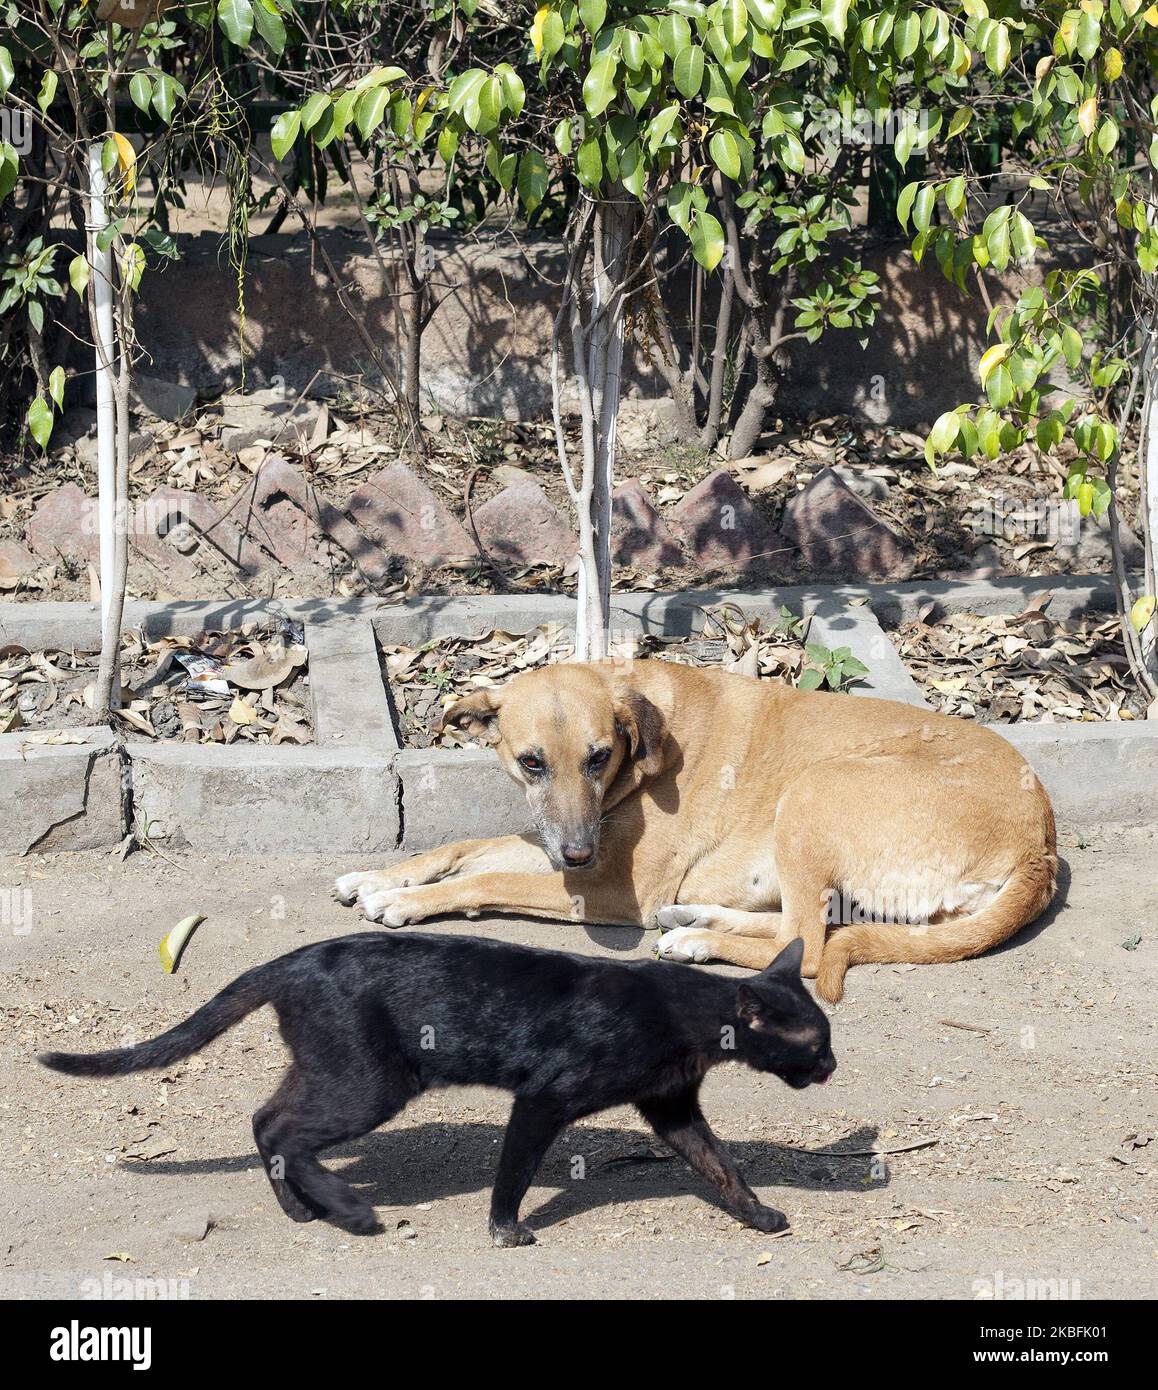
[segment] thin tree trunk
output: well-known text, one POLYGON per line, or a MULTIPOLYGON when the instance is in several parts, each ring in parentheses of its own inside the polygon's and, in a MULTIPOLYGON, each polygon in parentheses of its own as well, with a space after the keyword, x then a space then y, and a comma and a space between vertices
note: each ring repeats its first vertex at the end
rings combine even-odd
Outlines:
POLYGON ((725 270, 716 327, 705 425, 701 433, 700 444, 705 449, 713 448, 719 438, 723 407, 723 400, 732 310, 736 288, 735 276, 730 266, 725 270))

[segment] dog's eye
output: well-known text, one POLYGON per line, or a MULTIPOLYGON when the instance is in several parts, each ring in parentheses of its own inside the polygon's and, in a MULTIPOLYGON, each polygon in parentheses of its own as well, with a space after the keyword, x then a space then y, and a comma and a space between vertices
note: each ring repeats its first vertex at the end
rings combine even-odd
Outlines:
POLYGON ((601 748, 592 752, 588 759, 588 771, 597 772, 605 767, 611 756, 611 750, 608 748, 601 748))
POLYGON ((528 753, 520 756, 517 760, 522 768, 527 772, 533 774, 538 774, 545 770, 545 765, 542 759, 534 754, 528 753))

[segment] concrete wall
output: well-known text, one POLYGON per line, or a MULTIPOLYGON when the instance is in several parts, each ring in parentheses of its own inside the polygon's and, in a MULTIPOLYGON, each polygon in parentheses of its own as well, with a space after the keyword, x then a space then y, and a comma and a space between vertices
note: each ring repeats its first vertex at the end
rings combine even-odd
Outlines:
MULTIPOLYGON (((986 343, 984 304, 949 285, 932 259, 917 267, 904 244, 875 242, 858 232, 847 249, 881 276, 881 310, 864 352, 850 332, 831 331, 818 345, 796 344, 778 408, 791 415, 838 413, 899 426, 916 426, 977 393, 975 364, 986 343)), ((559 241, 541 237, 520 247, 435 239, 437 283, 458 286, 437 311, 423 339, 423 374, 432 407, 455 415, 541 418, 550 411, 549 346, 565 261, 559 241)), ((296 390, 304 389, 320 368, 346 374, 373 373, 365 348, 302 237, 285 233, 253 240, 245 293, 248 385, 257 388, 281 379, 296 390)), ((208 396, 241 384, 237 288, 216 234, 182 237, 183 259, 147 275, 137 322, 142 343, 153 358, 150 374, 195 386, 208 396)), ((392 313, 380 266, 359 235, 340 229, 324 232, 325 244, 374 336, 393 351, 392 313)), ((629 353, 628 390, 633 395, 662 396, 667 390, 638 350, 629 353)), ((1025 280, 1041 278, 1033 267, 1025 276, 989 277, 990 293, 1013 294, 1025 280)))

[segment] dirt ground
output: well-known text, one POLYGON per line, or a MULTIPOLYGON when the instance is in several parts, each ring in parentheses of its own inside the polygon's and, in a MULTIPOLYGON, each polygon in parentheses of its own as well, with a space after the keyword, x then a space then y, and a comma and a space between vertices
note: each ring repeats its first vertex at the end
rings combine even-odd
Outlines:
MULTIPOLYGON (((95 853, 0 861, 2 1058, 0 1118, 0 1297, 75 1297, 126 1289, 121 1280, 159 1281, 170 1296, 264 1298, 309 1297, 974 1298, 1061 1295, 1137 1299, 1158 1296, 1158 1065, 1155 837, 1071 827, 1063 837, 1064 901, 1048 918, 990 957, 946 967, 859 967, 832 1019, 839 1069, 830 1087, 798 1093, 734 1066, 716 1069, 705 1086, 704 1111, 741 1159, 761 1198, 789 1212, 793 1231, 777 1240, 743 1229, 708 1200, 705 1186, 652 1138, 632 1111, 607 1112, 567 1131, 548 1156, 524 1207, 539 1244, 501 1252, 488 1244, 486 1212, 508 1098, 482 1089, 429 1093, 383 1131, 333 1152, 328 1160, 374 1200, 388 1233, 360 1240, 322 1224, 294 1226, 277 1209, 251 1144, 249 1115, 273 1091, 284 1055, 267 1010, 171 1071, 89 1083, 40 1071, 33 1055, 44 1047, 97 1050, 169 1027, 245 967, 308 941, 359 929, 359 919, 328 896, 335 873, 370 866, 336 860, 267 861, 137 853, 125 861, 95 853), (168 929, 192 910, 208 913, 174 977, 162 973, 157 946, 168 929)), ((432 927, 632 957, 653 949, 651 933, 497 919, 432 927)))

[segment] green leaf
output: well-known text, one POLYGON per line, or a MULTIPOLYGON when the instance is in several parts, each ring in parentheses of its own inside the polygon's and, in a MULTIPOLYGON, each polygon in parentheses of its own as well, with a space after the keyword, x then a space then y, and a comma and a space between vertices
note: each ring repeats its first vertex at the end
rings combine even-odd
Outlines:
POLYGON ((254 25, 253 7, 249 0, 220 0, 218 7, 218 24, 225 36, 238 47, 246 47, 251 41, 254 25))
POLYGON ((63 409, 64 394, 66 379, 64 368, 58 365, 51 372, 48 383, 49 392, 58 409, 63 409))
POLYGON ((46 113, 54 100, 58 84, 58 78, 56 72, 48 69, 44 75, 37 101, 40 110, 46 113))
POLYGON ((544 60, 548 60, 554 56, 564 44, 566 37, 566 31, 560 14, 552 9, 544 19, 542 26, 542 56, 544 60))
POLYGON ((780 162, 791 171, 798 174, 803 173, 805 161, 805 155, 802 143, 794 133, 786 130, 776 143, 776 154, 780 162))
POLYGON ((986 64, 992 72, 999 76, 1004 73, 1009 64, 1011 56, 1011 47, 1008 27, 1003 23, 997 23, 988 36, 984 49, 986 64))
POLYGON ((928 232, 930 227, 936 199, 936 184, 925 184, 919 190, 913 204, 912 217, 914 227, 921 232, 928 232))
POLYGON ((721 0, 719 10, 720 22, 725 38, 733 48, 739 47, 743 42, 747 33, 748 13, 744 0, 721 0))
POLYGON ((27 417, 27 427, 33 438, 42 450, 46 448, 53 430, 53 415, 51 407, 42 395, 38 395, 31 404, 27 417))
POLYGON ((1119 127, 1112 116, 1107 115, 1099 127, 1097 134, 1097 141, 1098 147, 1102 154, 1108 156, 1113 150, 1117 143, 1119 136, 1119 127))
POLYGON ((587 188, 597 188, 601 183, 603 171, 603 163, 599 140, 589 136, 580 144, 576 157, 576 166, 579 179, 587 188))
POLYGON ((499 80, 502 93, 504 110, 512 117, 516 117, 522 112, 525 102, 525 88, 522 80, 510 64, 502 62, 495 70, 495 75, 499 80))
MULTIPOLYGON (((367 90, 358 99, 354 108, 354 120, 356 126, 364 142, 381 124, 391 100, 390 90, 384 86, 367 90)), ((305 110, 303 110, 303 128, 308 129, 305 110)))
POLYGON ((518 195, 528 213, 532 213, 541 203, 546 193, 549 181, 549 170, 545 159, 537 150, 524 152, 519 162, 517 185, 518 195))
POLYGON ((136 106, 143 112, 148 112, 152 102, 153 92, 153 83, 148 74, 142 71, 137 71, 130 81, 129 90, 131 98, 136 106))
POLYGON ((0 96, 6 95, 15 78, 14 66, 10 51, 5 46, 0 46, 0 96))
POLYGON ((937 418, 926 440, 924 453, 927 462, 932 466, 935 455, 947 453, 956 441, 960 431, 961 419, 955 412, 945 412, 937 418))
POLYGON ((71 286, 78 296, 83 298, 90 278, 90 268, 86 257, 82 254, 78 254, 71 260, 68 273, 71 286))
POLYGON ((0 202, 6 199, 15 187, 19 177, 19 164, 16 152, 10 144, 0 141, 0 202))
POLYGON ((738 142, 731 130, 723 129, 715 132, 709 143, 709 152, 718 169, 729 179, 734 181, 739 178, 741 170, 741 162, 738 142))
POLYGON ((299 135, 301 127, 301 114, 297 111, 287 111, 278 116, 271 129, 271 145, 275 159, 282 160, 292 148, 299 135))
POLYGON ((802 672, 797 682, 797 688, 803 690, 818 690, 824 679, 824 672, 814 667, 809 667, 802 672))
POLYGON ((722 226, 716 218, 708 213, 700 213, 692 226, 690 233, 690 240, 694 257, 699 264, 709 271, 713 271, 722 259, 725 247, 725 240, 722 226))
POLYGON ((438 154, 445 164, 449 165, 457 153, 459 138, 458 132, 451 126, 447 125, 440 132, 437 143, 438 154))
POLYGON ((630 143, 620 156, 619 165, 619 177, 624 186, 641 201, 645 201, 645 196, 647 185, 647 166, 639 143, 636 139, 630 143))
POLYGON ((284 52, 287 41, 287 33, 285 23, 272 0, 258 0, 254 13, 255 27, 267 46, 279 58, 284 52))
POLYGON ((486 79, 486 74, 481 70, 472 68, 461 74, 451 83, 447 98, 448 109, 455 113, 465 115, 467 104, 486 79))
POLYGON ((161 120, 167 125, 171 124, 178 98, 185 98, 185 89, 179 81, 167 73, 159 73, 156 78, 152 101, 153 109, 161 120))
POLYGON ((649 150, 654 154, 663 146, 678 143, 672 135, 673 127, 679 115, 679 103, 673 102, 654 115, 647 128, 649 150))
POLYGON ((1003 410, 1011 401, 1013 394, 1013 387, 1012 378, 1009 370, 1004 362, 996 366, 990 373, 987 379, 985 390, 990 403, 994 410, 1003 410))
POLYGON ((955 219, 960 220, 964 215, 966 208, 965 181, 963 176, 957 175, 946 184, 944 190, 944 197, 947 208, 955 219))
MULTIPOLYGON (((309 132, 322 121, 323 116, 331 109, 331 98, 324 92, 318 92, 310 96, 300 109, 300 120, 302 132, 309 132)), ((379 89, 374 95, 389 96, 386 92, 379 89)))
POLYGON ((579 7, 579 14, 584 26, 588 32, 593 35, 597 34, 602 27, 607 13, 607 5, 606 0, 580 0, 579 7))
POLYGON ((691 99, 699 93, 703 80, 705 65, 703 50, 697 44, 692 44, 678 55, 673 64, 673 77, 676 88, 684 98, 691 99))
POLYGON ((589 115, 598 116, 602 114, 615 96, 615 75, 618 63, 615 55, 608 55, 595 60, 583 83, 582 92, 585 105, 589 115))
POLYGON ((957 110, 952 117, 948 126, 947 138, 951 139, 963 132, 971 123, 973 119, 973 112, 971 108, 964 107, 957 110))
POLYGON ((660 22, 658 30, 659 43, 668 57, 674 62, 682 50, 688 47, 691 41, 691 30, 687 20, 682 15, 668 12, 660 22))
POLYGON ((906 185, 899 196, 896 209, 896 215, 903 229, 907 229, 910 212, 917 192, 921 186, 919 182, 914 181, 906 185))
POLYGON ((821 0, 820 12, 823 25, 838 42, 843 41, 846 32, 848 11, 850 6, 850 0, 821 0))
POLYGON ((901 15, 895 20, 892 35, 893 48, 898 59, 902 61, 908 58, 916 51, 921 36, 921 20, 914 12, 908 12, 901 15))

